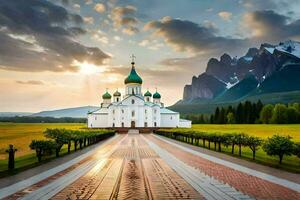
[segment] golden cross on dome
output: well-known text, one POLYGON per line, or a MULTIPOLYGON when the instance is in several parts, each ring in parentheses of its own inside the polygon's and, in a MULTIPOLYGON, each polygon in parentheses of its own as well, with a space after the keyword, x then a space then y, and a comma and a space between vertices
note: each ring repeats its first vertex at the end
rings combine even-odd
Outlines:
POLYGON ((134 62, 136 57, 133 53, 130 57, 132 60, 132 62, 134 62))

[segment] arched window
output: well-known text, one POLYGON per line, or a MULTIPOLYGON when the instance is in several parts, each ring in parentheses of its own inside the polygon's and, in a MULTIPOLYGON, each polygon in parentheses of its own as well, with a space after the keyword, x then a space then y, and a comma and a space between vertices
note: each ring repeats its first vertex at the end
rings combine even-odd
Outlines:
POLYGON ((132 117, 136 116, 135 115, 135 111, 132 111, 132 117))
POLYGON ((135 102, 134 98, 133 100, 132 98, 131 103, 134 104, 135 102))
POLYGON ((113 110, 113 114, 115 114, 115 110, 113 110))
POLYGON ((147 109, 145 109, 145 114, 147 114, 147 109))
POLYGON ((119 102, 119 98, 118 97, 116 98, 117 102, 119 102))
POLYGON ((144 127, 147 127, 147 122, 145 122, 144 125, 144 127))
POLYGON ((154 111, 155 115, 157 112, 156 108, 154 111))
POLYGON ((121 112, 124 113, 124 110, 122 108, 121 112))
POLYGON ((124 127, 124 122, 123 123, 122 121, 121 126, 124 127))
POLYGON ((158 126, 157 125, 156 121, 155 123, 154 121, 154 127, 158 126))
POLYGON ((113 122, 112 127, 115 127, 115 123, 114 124, 113 122))

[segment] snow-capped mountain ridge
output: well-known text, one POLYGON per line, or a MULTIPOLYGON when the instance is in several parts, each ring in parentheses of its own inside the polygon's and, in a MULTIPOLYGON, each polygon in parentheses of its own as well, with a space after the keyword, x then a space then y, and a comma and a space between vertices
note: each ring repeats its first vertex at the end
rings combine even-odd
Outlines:
MULTIPOLYGON (((246 86, 239 86, 239 84, 247 84, 251 81, 247 81, 241 82, 249 75, 253 75, 259 84, 255 85, 255 81, 252 81, 252 88, 258 88, 262 86, 264 81, 270 77, 275 73, 278 73, 286 67, 291 67, 291 65, 299 65, 300 61, 300 43, 296 41, 288 41, 282 42, 277 45, 268 44, 266 43, 261 45, 259 49, 255 48, 250 48, 245 55, 239 58, 233 57, 225 53, 219 58, 221 59, 212 58, 208 61, 206 71, 197 77, 193 77, 191 85, 186 85, 184 89, 183 101, 191 101, 194 99, 202 99, 213 100, 220 95, 224 95, 227 91, 237 87, 243 88, 246 86), (214 81, 207 79, 207 76, 213 77, 214 81), (209 82, 215 83, 213 85, 209 82)), ((276 91, 275 87, 274 91, 276 91)))

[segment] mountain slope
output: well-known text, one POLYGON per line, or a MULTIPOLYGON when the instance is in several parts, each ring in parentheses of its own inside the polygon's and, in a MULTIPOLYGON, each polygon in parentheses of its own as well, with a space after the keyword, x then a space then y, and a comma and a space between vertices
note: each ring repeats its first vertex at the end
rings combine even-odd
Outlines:
POLYGON ((261 94, 279 92, 284 92, 291 91, 300 90, 300 64, 290 64, 286 65, 280 70, 276 72, 271 76, 267 78, 261 83, 259 87, 254 93, 254 95, 261 94))
POLYGON ((246 77, 241 81, 229 89, 227 90, 221 95, 214 100, 214 101, 218 102, 222 102, 231 101, 237 100, 245 96, 251 92, 252 91, 256 89, 258 84, 259 84, 258 80, 256 79, 254 75, 249 75, 246 77))
POLYGON ((170 109, 181 113, 182 114, 192 113, 203 114, 210 114, 214 112, 217 106, 218 107, 226 107, 230 105, 235 106, 237 106, 239 102, 248 100, 254 102, 258 102, 256 101, 260 100, 265 104, 271 103, 272 104, 280 102, 281 103, 288 104, 286 103, 300 102, 300 90, 298 91, 283 92, 275 93, 269 93, 250 96, 246 96, 238 100, 223 102, 216 102, 212 101, 204 102, 203 101, 199 102, 185 103, 179 102, 169 107, 170 109))
POLYGON ((194 76, 192 80, 192 84, 191 86, 187 85, 185 87, 184 100, 195 99, 211 99, 215 97, 226 89, 226 84, 219 80, 213 76, 206 73, 204 73, 196 77, 194 76))
POLYGON ((23 116, 28 116, 33 114, 34 113, 26 112, 0 112, 0 117, 8 117, 23 116))
POLYGON ((87 117, 87 113, 90 111, 96 110, 99 107, 91 106, 83 106, 85 107, 81 107, 62 109, 50 111, 44 111, 37 113, 36 113, 30 116, 32 116, 53 117, 58 117, 56 118, 63 117, 68 117, 79 118, 83 118, 87 117))

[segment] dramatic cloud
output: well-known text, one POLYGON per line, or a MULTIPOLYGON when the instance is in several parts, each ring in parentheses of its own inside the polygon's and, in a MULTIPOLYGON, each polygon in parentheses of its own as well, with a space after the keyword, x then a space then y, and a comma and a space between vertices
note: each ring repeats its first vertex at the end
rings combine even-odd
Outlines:
POLYGON ((94 18, 92 17, 83 17, 84 22, 88 23, 89 24, 94 24, 94 18))
POLYGON ((97 3, 94 7, 95 10, 99 13, 103 13, 107 10, 106 9, 105 5, 101 3, 97 3))
POLYGON ((85 4, 88 5, 93 4, 93 0, 85 0, 85 4))
POLYGON ((19 80, 15 82, 19 84, 32 85, 44 85, 44 82, 35 80, 21 81, 20 82, 19 80))
POLYGON ((247 40, 235 39, 219 36, 216 33, 215 28, 209 28, 205 26, 200 25, 190 21, 178 19, 173 19, 169 17, 165 17, 159 21, 151 21, 144 26, 145 30, 154 30, 153 35, 162 37, 165 41, 165 42, 173 47, 178 51, 188 51, 193 52, 197 54, 209 54, 214 53, 218 54, 222 52, 236 52, 247 45, 247 40))
POLYGON ((138 43, 139 46, 146 47, 151 50, 157 50, 164 46, 163 43, 158 42, 160 41, 155 40, 151 40, 151 41, 147 39, 145 39, 138 43))
POLYGON ((277 3, 279 3, 273 0, 262 0, 264 1, 260 0, 241 0, 240 3, 247 8, 265 9, 272 9, 277 8, 277 3))
POLYGON ((135 7, 131 6, 127 5, 129 6, 121 7, 115 7, 112 11, 112 19, 115 27, 118 28, 122 28, 122 32, 126 34, 131 35, 135 34, 139 32, 139 29, 137 28, 138 20, 136 17, 136 13, 137 9, 135 7))
POLYGON ((51 2, 39 0, 19 0, 17 1, 0 1, 0 68, 8 70, 29 71, 77 71, 78 67, 70 65, 75 60, 81 62, 85 61, 101 65, 109 56, 97 48, 84 46, 76 40, 77 36, 87 32, 79 26, 83 22, 83 18, 79 15, 70 13, 63 7, 52 4, 51 2))
POLYGON ((260 40, 264 40, 270 42, 277 42, 281 40, 292 39, 300 39, 300 20, 293 20, 286 16, 277 13, 271 10, 265 10, 261 11, 256 11, 245 14, 243 21, 243 25, 248 28, 252 35, 253 39, 260 40))
MULTIPOLYGON (((245 8, 249 9, 258 10, 264 10, 268 9, 277 10, 282 12, 288 10, 293 9, 293 7, 298 6, 300 2, 300 0, 260 0, 241 0, 239 1, 245 8)), ((296 9, 297 11, 297 8, 296 9)))
POLYGON ((75 4, 73 5, 74 9, 75 9, 79 11, 80 11, 81 6, 79 4, 75 4))
POLYGON ((218 13, 219 17, 220 17, 224 20, 226 21, 230 21, 231 17, 232 17, 232 13, 231 12, 223 11, 218 13))

